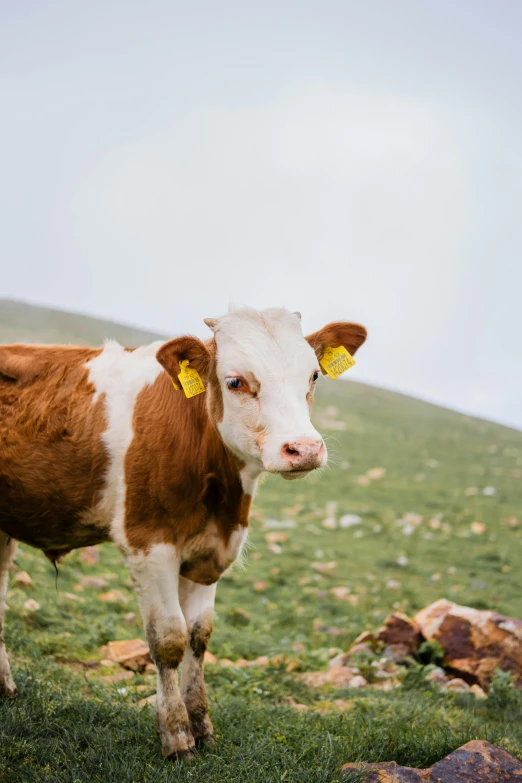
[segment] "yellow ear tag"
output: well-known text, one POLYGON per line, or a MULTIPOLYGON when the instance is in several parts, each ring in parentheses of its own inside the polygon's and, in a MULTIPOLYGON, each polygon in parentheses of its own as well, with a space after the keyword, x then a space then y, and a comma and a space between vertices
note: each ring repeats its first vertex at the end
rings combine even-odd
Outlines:
POLYGON ((205 387, 199 374, 196 369, 189 367, 189 360, 185 360, 180 363, 181 371, 178 376, 180 383, 187 398, 190 398, 199 394, 205 391, 205 387))
POLYGON ((334 380, 347 370, 354 366, 356 362, 344 346, 334 348, 327 346, 324 350, 323 356, 320 363, 328 375, 334 380))

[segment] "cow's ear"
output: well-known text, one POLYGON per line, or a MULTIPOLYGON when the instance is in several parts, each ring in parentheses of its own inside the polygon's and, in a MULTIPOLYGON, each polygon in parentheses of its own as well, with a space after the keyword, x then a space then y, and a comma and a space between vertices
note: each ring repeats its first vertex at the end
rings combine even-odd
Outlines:
MULTIPOLYGON (((362 326, 358 324, 347 322, 334 322, 327 325, 318 331, 307 336, 306 339, 314 350, 319 361, 320 361, 326 347, 336 348, 342 345, 353 355, 364 342, 367 336, 367 330, 362 326)), ((321 367, 323 374, 325 374, 325 370, 321 367)))
POLYGON ((161 346, 156 355, 158 361, 172 378, 176 379, 180 372, 180 362, 188 360, 189 366, 197 370, 202 378, 208 378, 213 358, 213 352, 199 339, 190 335, 186 335, 174 339, 161 346))

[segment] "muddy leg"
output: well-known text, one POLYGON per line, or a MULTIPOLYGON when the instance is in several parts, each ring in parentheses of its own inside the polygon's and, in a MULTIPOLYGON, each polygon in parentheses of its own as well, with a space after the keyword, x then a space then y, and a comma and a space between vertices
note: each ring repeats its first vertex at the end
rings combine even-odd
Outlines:
POLYGON ((178 597, 179 579, 179 560, 172 545, 162 544, 153 546, 148 554, 128 557, 127 561, 135 586, 152 657, 157 667, 157 727, 161 738, 163 754, 171 758, 189 758, 194 754, 195 746, 185 705, 180 693, 178 681, 178 668, 182 660, 188 641, 187 628, 178 597))
POLYGON ((17 695, 17 689, 12 677, 5 647, 4 634, 4 629, 6 598, 9 568, 15 554, 17 546, 17 541, 10 538, 4 533, 0 531, 0 697, 13 697, 17 695))
POLYGON ((181 680, 181 691, 187 710, 193 735, 197 743, 214 742, 213 729, 208 713, 208 705, 204 679, 204 654, 209 641, 212 629, 216 584, 208 586, 197 584, 180 576, 180 602, 187 625, 189 642, 183 658, 181 680))

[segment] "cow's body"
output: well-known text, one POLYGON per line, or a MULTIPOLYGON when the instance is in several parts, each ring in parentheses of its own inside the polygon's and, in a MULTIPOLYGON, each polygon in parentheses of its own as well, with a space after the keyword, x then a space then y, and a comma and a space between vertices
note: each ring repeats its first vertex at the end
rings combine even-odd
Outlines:
MULTIPOLYGON (((280 456, 270 445, 270 426, 262 419, 261 380, 247 372, 239 397, 236 389, 238 374, 223 367, 236 337, 218 336, 215 321, 216 337, 205 345, 190 337, 128 351, 111 341, 100 349, 53 346, 5 346, 0 348, 0 692, 15 694, 3 641, 3 619, 8 568, 17 540, 41 548, 53 561, 74 548, 113 540, 125 556, 137 593, 152 654, 158 670, 158 723, 165 755, 192 755, 195 740, 212 740, 203 677, 203 656, 211 631, 216 581, 237 557, 246 538, 251 497, 266 461, 273 471, 301 474, 325 462, 324 447, 299 430, 300 440, 283 445, 280 456), (184 357, 206 377, 207 393, 188 399, 171 384, 184 357), (242 432, 237 433, 237 420, 245 417, 242 432), (181 693, 178 684, 178 668, 182 660, 181 693), (234 389, 229 402, 227 394, 231 377, 234 389)), ((284 341, 267 315, 246 315, 246 325, 261 331, 272 349, 283 353, 284 341)), ((282 390, 276 388, 279 411, 286 421, 293 410, 285 401, 282 390)), ((313 351, 302 355, 314 365, 313 351)), ((267 379, 266 390, 281 380, 267 379)), ((285 314, 282 323, 286 326, 291 314, 285 314)))

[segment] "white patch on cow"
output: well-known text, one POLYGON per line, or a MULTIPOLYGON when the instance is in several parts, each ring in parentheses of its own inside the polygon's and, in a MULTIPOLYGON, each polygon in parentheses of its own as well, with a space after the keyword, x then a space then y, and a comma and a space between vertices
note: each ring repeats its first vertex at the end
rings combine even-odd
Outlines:
POLYGON ((171 544, 164 543, 151 546, 147 553, 139 551, 127 557, 127 564, 130 570, 143 617, 146 626, 149 617, 161 614, 167 617, 181 617, 181 611, 178 594, 179 572, 181 557, 176 547, 171 544))
MULTIPOLYGON (((288 464, 280 454, 284 445, 300 441, 321 442, 321 437, 311 423, 307 399, 312 375, 319 367, 314 351, 303 336, 300 320, 295 313, 275 308, 261 311, 242 309, 228 314, 212 323, 217 345, 217 374, 223 390, 224 414, 218 428, 224 442, 233 452, 248 464, 241 477, 246 492, 249 481, 254 481, 262 470, 277 472, 288 470, 288 464), (256 397, 230 391, 224 380, 231 376, 241 376, 247 379, 252 374, 261 387, 256 397)), ((326 450, 323 451, 322 465, 326 460, 326 450)))
POLYGON ((240 478, 243 490, 247 494, 253 498, 255 494, 261 473, 263 472, 262 466, 260 466, 258 461, 253 460, 240 471, 240 478))
POLYGON ((103 395, 108 423, 107 428, 102 437, 108 453, 109 464, 106 476, 106 481, 101 500, 93 511, 87 513, 102 525, 110 526, 112 539, 122 548, 126 547, 126 539, 124 531, 124 519, 126 487, 124 465, 125 456, 133 437, 133 418, 135 405, 138 394, 145 386, 153 383, 163 369, 156 359, 156 354, 163 342, 159 341, 132 351, 127 351, 115 341, 107 340, 100 355, 86 363, 89 373, 89 379, 95 387, 93 405, 103 395))
POLYGON ((226 559, 232 563, 237 560, 241 560, 243 549, 246 543, 248 536, 248 528, 241 526, 234 529, 228 542, 225 552, 226 559))

